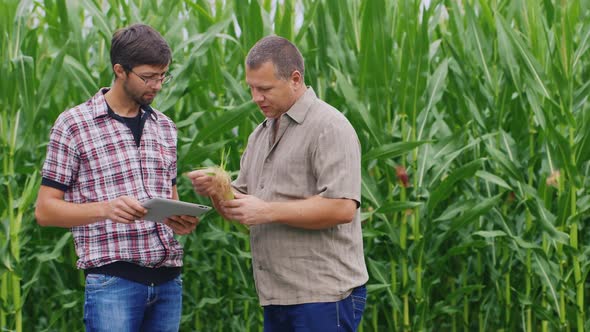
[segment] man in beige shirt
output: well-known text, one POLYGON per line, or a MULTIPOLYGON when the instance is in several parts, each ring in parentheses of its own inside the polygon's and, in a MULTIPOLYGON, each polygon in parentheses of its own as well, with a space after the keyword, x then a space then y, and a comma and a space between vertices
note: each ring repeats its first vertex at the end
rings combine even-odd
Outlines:
POLYGON ((356 133, 346 118, 336 109, 318 98, 312 88, 305 87, 303 58, 295 45, 282 37, 268 36, 257 42, 250 51, 246 60, 246 79, 254 101, 267 118, 250 135, 237 180, 232 183, 235 194, 235 200, 222 200, 212 185, 212 178, 202 171, 194 171, 189 174, 196 192, 211 197, 214 205, 224 217, 250 226, 250 231, 254 277, 260 303, 264 308, 264 331, 300 331, 356 331, 365 308, 367 273, 364 259, 359 207, 361 186, 360 163, 360 147, 356 133))

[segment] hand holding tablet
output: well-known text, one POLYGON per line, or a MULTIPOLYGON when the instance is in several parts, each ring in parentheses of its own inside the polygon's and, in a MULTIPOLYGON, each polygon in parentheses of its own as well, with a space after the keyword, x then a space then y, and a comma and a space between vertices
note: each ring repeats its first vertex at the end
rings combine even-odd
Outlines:
POLYGON ((159 198, 152 198, 142 203, 142 206, 148 210, 147 214, 142 219, 147 221, 160 222, 164 222, 166 218, 176 215, 200 216, 202 214, 210 210, 211 207, 203 205, 185 202, 176 200, 159 198))

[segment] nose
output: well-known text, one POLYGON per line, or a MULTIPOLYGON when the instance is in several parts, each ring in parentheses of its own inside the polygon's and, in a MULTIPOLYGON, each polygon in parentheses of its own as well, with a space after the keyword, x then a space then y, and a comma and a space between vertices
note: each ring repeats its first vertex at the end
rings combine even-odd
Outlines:
POLYGON ((252 100, 256 103, 259 103, 263 101, 264 99, 264 98, 263 94, 257 91, 257 89, 251 89, 252 100))
POLYGON ((154 82, 151 85, 151 86, 153 89, 158 91, 162 89, 163 83, 163 81, 158 79, 151 82, 154 82))

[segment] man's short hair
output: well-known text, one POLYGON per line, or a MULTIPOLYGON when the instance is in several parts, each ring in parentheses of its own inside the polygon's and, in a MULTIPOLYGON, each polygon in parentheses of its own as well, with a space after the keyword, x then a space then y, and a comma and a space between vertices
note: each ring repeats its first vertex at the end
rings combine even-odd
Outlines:
POLYGON ((119 64, 123 66, 126 70, 130 70, 136 66, 141 65, 160 65, 165 66, 170 64, 172 56, 170 47, 158 31, 147 25, 143 24, 135 24, 128 27, 117 30, 112 37, 110 54, 112 66, 119 64))
POLYGON ((300 52, 296 46, 288 40, 278 36, 273 35, 262 38, 250 49, 246 59, 247 68, 256 69, 265 63, 270 61, 275 66, 275 75, 280 79, 289 79, 292 73, 296 70, 300 72, 303 78, 304 74, 304 61, 300 52))

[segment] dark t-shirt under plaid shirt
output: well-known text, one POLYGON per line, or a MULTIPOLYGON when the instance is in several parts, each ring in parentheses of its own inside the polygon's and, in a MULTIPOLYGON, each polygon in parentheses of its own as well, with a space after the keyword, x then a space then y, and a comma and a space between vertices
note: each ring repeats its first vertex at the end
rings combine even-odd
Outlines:
MULTIPOLYGON (((42 175, 45 182, 51 182, 65 191, 63 200, 74 203, 86 203, 108 201, 124 195, 133 197, 140 201, 155 197, 171 198, 173 181, 177 178, 176 149, 177 134, 175 124, 161 112, 149 108, 141 110, 143 116, 148 111, 139 146, 137 146, 131 131, 126 125, 110 116, 104 95, 109 89, 103 89, 86 102, 62 113, 52 128, 42 175)), ((77 266, 82 269, 97 267, 117 261, 125 261, 148 267, 182 266, 182 248, 173 235, 173 231, 166 225, 149 221, 137 221, 131 224, 115 223, 108 219, 87 225, 72 228, 76 251, 79 258, 77 266)))

